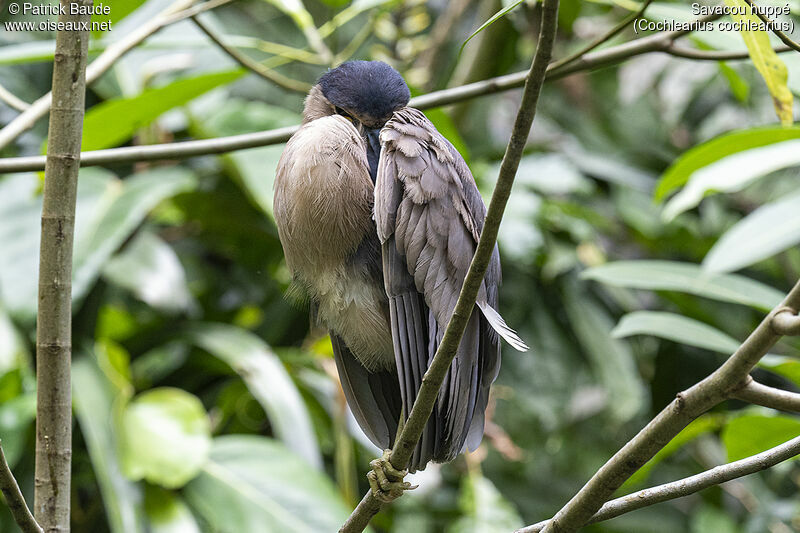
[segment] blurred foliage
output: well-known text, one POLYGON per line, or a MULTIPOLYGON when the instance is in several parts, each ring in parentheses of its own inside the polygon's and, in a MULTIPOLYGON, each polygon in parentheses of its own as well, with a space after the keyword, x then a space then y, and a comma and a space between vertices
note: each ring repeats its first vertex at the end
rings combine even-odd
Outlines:
MULTIPOLYGON (((751 62, 696 62, 649 54, 593 73, 580 73, 547 85, 499 239, 504 266, 503 314, 533 348, 526 355, 507 351, 492 397, 485 441, 475 453, 416 475, 421 486, 375 518, 374 531, 504 532, 551 516, 594 471, 679 391, 706 376, 800 277, 798 128, 778 129, 769 91, 751 62)), ((281 145, 186 160, 82 169, 80 176, 75 253, 73 528, 77 531, 124 533, 334 531, 366 489, 367 462, 377 454, 346 410, 324 331, 309 330, 307 310, 284 297, 290 279, 271 217, 273 175, 281 145)), ((387 60, 405 75, 414 94, 527 68, 539 15, 536 3, 493 0, 476 3, 404 0, 241 0, 201 16, 234 47, 288 76, 310 83, 325 70, 324 47, 340 62, 350 57, 387 60), (463 47, 465 39, 497 12, 505 14, 463 47)), ((162 30, 116 63, 89 91, 84 147, 97 148, 217 137, 298 124, 303 99, 242 70, 187 20, 162 30)), ((17 174, 0 177, 0 435, 7 456, 32 502, 35 399, 33 360, 41 175, 17 174)), ((797 463, 790 463, 672 503, 654 506, 586 529, 601 532, 752 532, 800 530, 797 463)), ((730 402, 695 421, 625 486, 626 490, 671 480, 757 452, 800 433, 798 418, 730 402)), ((462 152, 488 198, 509 133, 520 94, 510 91, 427 113, 462 152)), ((54 35, 5 31, 0 36, 0 82, 28 102, 49 90, 54 35)), ((562 57, 612 27, 635 3, 562 0, 557 57, 562 57)), ((128 0, 112 5, 113 32, 94 35, 90 48, 93 57, 165 7, 161 0, 128 0)), ((800 342, 785 338, 754 372, 763 383, 797 390, 800 384, 800 342)), ((715 31, 692 35, 693 45, 720 50, 745 50, 740 35, 715 31)), ((37 155, 47 139, 44 119, 1 155, 37 155)), ((691 19, 688 4, 653 2, 648 17, 691 19)), ((800 91, 800 56, 784 54, 790 90, 800 91)), ((0 505, 0 531, 16 531, 6 508, 0 505)), ((0 102, 0 125, 17 114, 0 102)), ((612 42, 635 38, 628 30, 612 42)))

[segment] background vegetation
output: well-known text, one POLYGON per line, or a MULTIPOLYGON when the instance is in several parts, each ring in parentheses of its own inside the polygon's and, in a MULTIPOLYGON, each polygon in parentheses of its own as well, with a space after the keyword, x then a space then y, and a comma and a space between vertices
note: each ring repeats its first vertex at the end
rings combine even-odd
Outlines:
MULTIPOLYGON (((800 128, 779 128, 768 89, 751 62, 696 62, 651 53, 593 73, 581 73, 547 84, 499 238, 504 270, 503 314, 533 348, 528 354, 505 352, 483 444, 477 452, 419 475, 422 486, 399 500, 374 521, 374 531, 506 531, 552 516, 595 470, 680 391, 707 375, 743 339, 800 275, 800 148, 800 128)), ((271 215, 272 181, 281 145, 181 161, 85 168, 80 172, 75 252, 73 529, 92 532, 334 531, 366 488, 367 463, 376 454, 345 409, 325 331, 309 330, 307 311, 284 298, 289 278, 271 215)), ((301 85, 310 84, 334 61, 357 58, 386 60, 402 71, 415 94, 528 68, 538 21, 537 7, 526 2, 471 40, 460 54, 461 42, 502 6, 502 2, 288 1, 238 0, 199 17, 228 44, 301 85)), ((89 88, 84 150, 223 136, 298 124, 303 96, 251 74, 229 58, 189 19, 166 27, 126 55, 89 88)), ((31 354, 34 340, 41 176, 35 173, 0 175, 0 439, 26 495, 32 493, 35 396, 31 354)), ((783 532, 800 530, 797 463, 786 465, 586 529, 619 532, 783 532)), ((800 434, 800 418, 731 402, 697 420, 626 485, 627 490, 690 475, 719 463, 748 456, 800 434)), ((426 112, 438 127, 460 149, 488 198, 520 98, 516 90, 426 112)), ((0 84, 29 103, 49 90, 53 43, 50 33, 0 32, 0 84)), ((562 1, 556 57, 562 57, 615 25, 636 3, 562 1)), ((94 35, 89 50, 93 57, 165 9, 164 1, 123 0, 112 3, 113 32, 94 35)), ((789 389, 800 388, 800 343, 790 339, 780 343, 755 374, 763 383, 789 389)), ((1 152, 3 156, 38 155, 47 141, 44 120, 1 152)), ((685 43, 703 49, 744 50, 737 33, 702 32, 685 43)), ((692 18, 687 4, 655 2, 647 12, 655 20, 692 18)), ((800 91, 800 55, 785 55, 790 90, 800 91)), ((16 531, 7 509, 0 505, 0 531, 16 531)), ((10 122, 19 111, 0 102, 0 125, 10 122)), ((627 31, 611 43, 635 38, 627 31)))

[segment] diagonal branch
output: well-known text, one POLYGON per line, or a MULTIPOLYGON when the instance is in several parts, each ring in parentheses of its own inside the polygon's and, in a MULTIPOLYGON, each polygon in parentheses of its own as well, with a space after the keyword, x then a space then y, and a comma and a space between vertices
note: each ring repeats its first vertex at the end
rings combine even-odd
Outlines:
MULTIPOLYGON (((508 146, 502 161, 497 181, 476 250, 458 298, 454 312, 432 361, 424 376, 414 404, 389 456, 390 463, 399 470, 405 469, 421 436, 434 407, 439 391, 457 350, 469 319, 474 311, 477 294, 482 282, 496 242, 498 231, 535 115, 536 109, 554 44, 557 25, 558 0, 544 0, 538 42, 508 146)), ((381 509, 381 502, 369 491, 342 527, 339 533, 354 533, 363 531, 371 519, 381 509)))
POLYGON ((242 53, 238 50, 224 42, 223 38, 207 24, 202 21, 196 16, 190 17, 197 27, 222 50, 238 63, 246 68, 260 77, 285 89, 288 90, 305 94, 310 90, 311 86, 307 83, 290 78, 262 65, 257 61, 242 53))
MULTIPOLYGON (((734 462, 716 467, 696 475, 673 482, 639 491, 607 502, 586 523, 591 524, 611 519, 635 510, 658 503, 690 495, 707 488, 769 468, 779 463, 800 455, 800 436, 759 454, 734 462)), ((549 522, 544 521, 521 529, 516 533, 540 533, 549 522)))
POLYGON ((26 504, 25 500, 6 460, 1 445, 0 447, 0 487, 15 521, 19 526, 23 533, 43 533, 42 529, 36 521, 26 504))
MULTIPOLYGON (((95 81, 104 73, 115 64, 117 60, 150 36, 166 26, 202 12, 222 5, 233 0, 212 0, 191 9, 196 0, 176 0, 169 7, 119 41, 112 44, 87 67, 86 74, 87 85, 95 81)), ((35 123, 49 112, 53 94, 49 92, 30 105, 28 109, 16 117, 0 131, 0 149, 4 148, 24 132, 33 127, 35 123)))
POLYGON ((782 303, 766 316, 759 325, 728 360, 709 376, 690 388, 677 394, 676 398, 605 464, 601 467, 579 492, 543 528, 544 533, 558 533, 573 532, 587 523, 594 514, 631 475, 639 469, 695 418, 725 400, 732 397, 748 383, 750 372, 755 365, 781 337, 774 327, 775 317, 786 312, 788 308, 792 310, 800 308, 800 280, 791 290, 782 303))

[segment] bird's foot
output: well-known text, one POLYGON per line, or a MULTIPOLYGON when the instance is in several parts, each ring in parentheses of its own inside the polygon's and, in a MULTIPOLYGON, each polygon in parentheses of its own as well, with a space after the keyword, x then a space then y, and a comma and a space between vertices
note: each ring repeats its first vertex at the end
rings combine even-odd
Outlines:
POLYGON ((408 482, 404 482, 403 478, 408 474, 407 470, 398 470, 393 466, 389 460, 390 450, 385 450, 381 458, 376 459, 370 462, 372 470, 368 472, 367 476, 373 495, 379 500, 384 503, 389 503, 402 495, 407 490, 417 489, 417 485, 413 485, 408 482))

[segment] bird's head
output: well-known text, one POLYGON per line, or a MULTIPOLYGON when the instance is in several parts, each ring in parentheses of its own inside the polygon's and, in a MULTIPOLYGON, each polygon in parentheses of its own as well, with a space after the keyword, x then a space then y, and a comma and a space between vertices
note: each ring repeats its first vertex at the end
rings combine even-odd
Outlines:
POLYGON ((381 61, 352 61, 343 64, 321 76, 317 84, 323 97, 329 102, 334 113, 342 115, 356 123, 370 129, 381 128, 390 119, 393 112, 407 105, 410 97, 410 92, 402 76, 391 66, 381 61))
POLYGON ((367 145, 370 167, 376 167, 380 149, 378 133, 395 111, 407 105, 410 98, 410 92, 402 76, 392 66, 380 61, 350 61, 330 70, 319 78, 306 100, 304 112, 304 122, 331 115, 338 114, 350 120, 365 140, 367 145))

